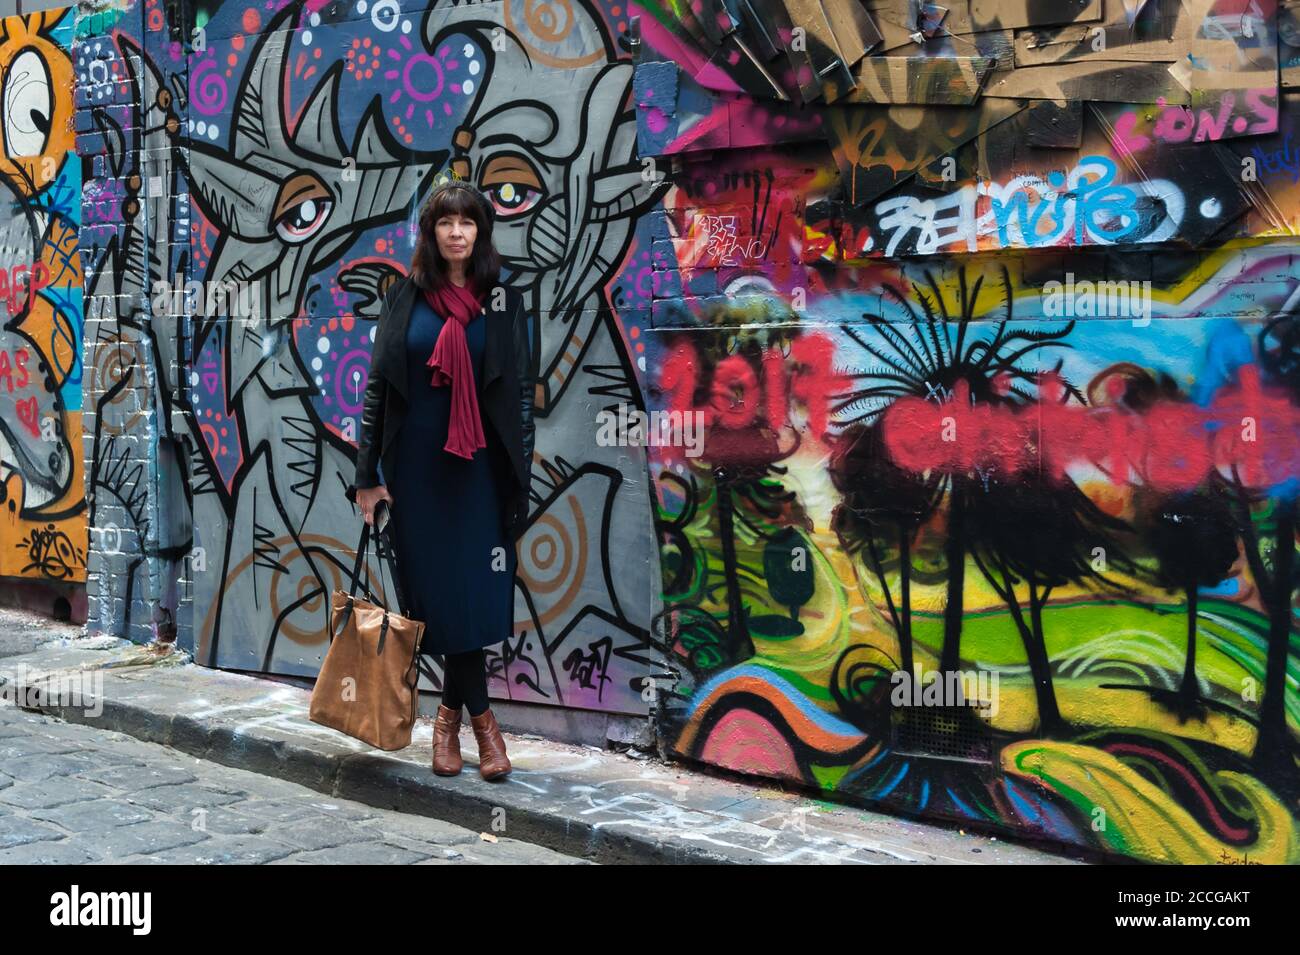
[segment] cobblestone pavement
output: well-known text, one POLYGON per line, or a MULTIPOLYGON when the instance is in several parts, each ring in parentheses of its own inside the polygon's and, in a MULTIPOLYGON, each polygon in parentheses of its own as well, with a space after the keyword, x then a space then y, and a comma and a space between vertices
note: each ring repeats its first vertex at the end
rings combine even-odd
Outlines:
POLYGON ((82 628, 20 609, 0 608, 0 861, 193 861, 199 858, 257 861, 533 861, 627 863, 1074 865, 1083 860, 1069 847, 1025 845, 996 835, 889 815, 752 777, 739 778, 634 747, 612 749, 545 738, 532 731, 506 731, 513 771, 504 782, 479 779, 471 730, 461 727, 466 770, 454 779, 431 774, 432 721, 417 719, 410 747, 386 753, 309 720, 310 689, 274 679, 195 666, 182 650, 82 634, 82 628))
POLYGON ((330 797, 296 784, 207 761, 116 732, 58 720, 0 702, 0 864, 50 864, 436 864, 583 863, 578 859, 501 835, 483 834, 430 817, 390 811, 330 797))

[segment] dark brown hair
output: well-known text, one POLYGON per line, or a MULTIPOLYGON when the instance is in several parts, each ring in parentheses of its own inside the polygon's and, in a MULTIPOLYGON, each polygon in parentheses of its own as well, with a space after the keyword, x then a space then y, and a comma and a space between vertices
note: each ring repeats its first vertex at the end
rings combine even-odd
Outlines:
POLYGON ((501 259, 493 244, 492 228, 495 217, 489 200, 467 183, 452 181, 436 188, 425 203, 418 220, 419 234, 410 267, 411 278, 417 287, 433 291, 445 286, 448 281, 447 264, 436 245, 436 222, 445 215, 463 215, 476 223, 477 233, 466 268, 467 278, 481 294, 486 294, 499 280, 501 259))

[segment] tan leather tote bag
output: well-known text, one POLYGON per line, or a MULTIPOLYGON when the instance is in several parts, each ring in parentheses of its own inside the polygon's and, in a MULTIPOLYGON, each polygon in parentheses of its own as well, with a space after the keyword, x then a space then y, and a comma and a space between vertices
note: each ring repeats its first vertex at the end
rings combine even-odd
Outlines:
MULTIPOLYGON (((310 699, 309 718, 313 722, 336 729, 383 751, 399 750, 410 744, 418 703, 418 651, 426 624, 385 608, 371 591, 367 551, 371 525, 364 523, 349 591, 334 590, 331 597, 330 644, 310 699), (356 595, 363 563, 366 567, 366 600, 356 595)), ((399 608, 405 606, 395 572, 392 584, 399 608)), ((382 541, 377 549, 383 568, 386 547, 382 541)), ((382 500, 376 509, 376 526, 380 526, 379 507, 388 507, 382 500)))

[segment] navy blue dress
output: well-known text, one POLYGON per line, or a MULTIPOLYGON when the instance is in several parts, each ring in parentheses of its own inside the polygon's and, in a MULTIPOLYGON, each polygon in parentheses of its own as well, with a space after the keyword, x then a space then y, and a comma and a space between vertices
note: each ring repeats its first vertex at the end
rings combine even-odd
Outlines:
MULTIPOLYGON (((396 473, 385 481, 392 495, 392 537, 409 615, 426 623, 420 651, 426 654, 458 653, 500 643, 509 636, 513 620, 513 586, 517 555, 504 529, 503 501, 508 490, 509 457, 488 418, 482 416, 485 446, 467 460, 446 451, 451 401, 451 387, 430 385, 431 370, 426 363, 445 321, 417 294, 406 336, 409 407, 397 437, 396 473)), ((466 334, 476 382, 481 381, 487 317, 481 314, 467 325, 466 334)))

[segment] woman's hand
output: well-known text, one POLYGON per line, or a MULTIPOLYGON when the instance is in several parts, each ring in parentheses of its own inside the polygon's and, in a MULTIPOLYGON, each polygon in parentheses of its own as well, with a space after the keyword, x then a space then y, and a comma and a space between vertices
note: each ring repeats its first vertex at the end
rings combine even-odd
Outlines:
POLYGON ((365 523, 373 525, 375 509, 380 500, 387 500, 391 506, 393 499, 383 484, 375 487, 356 489, 356 500, 362 511, 365 523))

